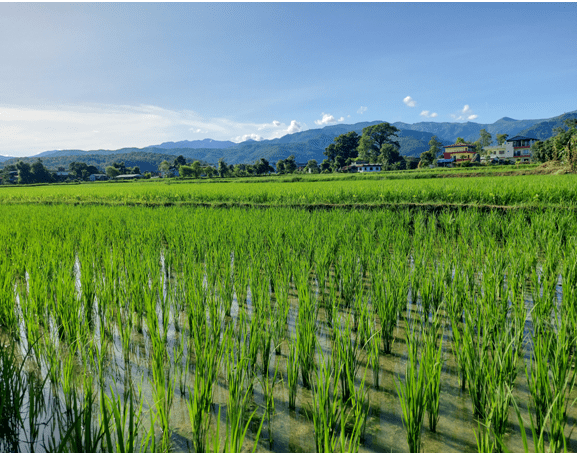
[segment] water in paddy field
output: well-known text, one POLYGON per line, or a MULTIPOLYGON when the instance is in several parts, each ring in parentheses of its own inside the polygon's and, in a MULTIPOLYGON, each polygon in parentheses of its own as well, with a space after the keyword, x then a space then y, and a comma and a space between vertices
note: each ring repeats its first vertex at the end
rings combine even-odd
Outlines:
MULTIPOLYGON (((405 315, 409 318, 420 310, 420 305, 409 302, 406 310, 398 320, 392 352, 385 355, 380 350, 378 379, 379 388, 375 383, 366 352, 362 351, 356 379, 358 385, 366 374, 369 403, 369 409, 365 433, 360 446, 360 452, 409 452, 406 435, 401 418, 401 408, 395 384, 404 377, 407 358, 407 348, 405 340, 405 315)), ((442 328, 444 364, 441 376, 440 417, 436 434, 429 430, 426 416, 422 431, 422 452, 477 452, 475 433, 478 429, 468 391, 461 390, 461 380, 452 348, 450 320, 444 318, 442 328)), ((286 338, 281 345, 279 355, 272 349, 269 370, 272 375, 277 364, 279 380, 273 391, 275 408, 269 423, 265 417, 257 447, 257 452, 315 452, 314 429, 311 416, 312 402, 311 390, 302 386, 300 375, 295 410, 289 410, 287 379, 288 343, 286 338)), ((93 343, 100 345, 103 335, 102 322, 113 327, 110 342, 104 349, 106 353, 103 365, 106 379, 105 390, 113 389, 118 394, 131 385, 141 389, 143 406, 143 427, 149 428, 149 411, 153 404, 150 336, 145 321, 140 332, 136 324, 132 332, 128 351, 123 350, 121 334, 116 320, 108 321, 97 318, 93 343)), ((177 349, 188 337, 187 313, 177 311, 171 306, 167 336, 168 367, 175 382, 174 398, 170 412, 171 446, 174 452, 187 452, 192 450, 188 402, 193 381, 194 365, 192 361, 188 372, 182 372, 182 381, 176 372, 177 349), (185 385, 184 394, 180 389, 181 381, 185 385)), ((262 383, 261 359, 260 354, 250 411, 257 410, 248 431, 242 451, 251 451, 264 413, 265 399, 262 383)), ((530 347, 526 345, 518 361, 518 371, 513 394, 518 404, 530 439, 529 415, 527 408, 530 396, 523 368, 530 357, 530 347)), ((226 372, 223 365, 214 388, 211 431, 215 431, 219 408, 221 412, 221 440, 224 439, 228 394, 226 372)), ((316 363, 332 352, 332 331, 325 309, 320 308, 316 325, 317 341, 316 363)), ((48 380, 43 386, 44 399, 47 405, 41 412, 40 422, 50 422, 64 398, 62 391, 48 380)), ((512 405, 509 411, 509 427, 503 442, 508 450, 515 452, 523 451, 520 427, 512 405)), ((1 446, 5 450, 43 451, 47 448, 39 442, 48 440, 55 430, 51 423, 41 426, 36 445, 28 445, 23 442, 15 446, 1 446)), ((286 337, 294 336, 298 320, 298 301, 293 287, 287 321, 286 337)), ((565 431, 569 451, 577 451, 577 436, 570 431, 577 422, 577 410, 571 407, 565 431)), ((41 379, 47 375, 50 365, 26 361, 25 370, 41 379)), ((238 325, 241 311, 236 297, 232 305, 230 318, 226 318, 226 324, 238 325)), ((29 347, 25 327, 20 327, 19 360, 29 347)), ((46 335, 54 339, 63 358, 67 355, 60 343, 52 322, 46 335)), ((177 288, 177 280, 162 281, 164 298, 171 296, 171 289, 177 288)), ((29 441, 30 426, 25 421, 19 433, 19 441, 29 441)), ((254 313, 252 294, 249 289, 245 314, 251 319, 254 313)), ((192 347, 185 344, 180 364, 184 365, 192 347)), ((80 378, 82 370, 78 358, 73 367, 74 374, 80 378)), ((23 408, 27 407, 30 394, 24 391, 23 408)), ((529 319, 525 328, 527 335, 533 330, 529 319)), ((10 343, 5 337, 1 345, 5 350, 10 343)), ((162 263, 163 278, 170 275, 162 263)), ((532 308, 532 300, 526 300, 527 311, 532 308)), ((349 313, 340 309, 339 314, 344 317, 349 313)), ((97 405, 95 414, 96 422, 99 414, 97 405)), ((558 291, 559 300, 562 292, 559 284, 558 291)), ((157 428, 157 439, 161 435, 157 428)), ((204 286, 208 285, 205 277, 204 286)))

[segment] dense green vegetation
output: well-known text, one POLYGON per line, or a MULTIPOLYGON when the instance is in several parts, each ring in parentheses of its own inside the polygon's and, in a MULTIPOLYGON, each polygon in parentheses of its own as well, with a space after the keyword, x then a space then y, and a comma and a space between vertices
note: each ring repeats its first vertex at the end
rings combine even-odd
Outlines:
POLYGON ((571 402, 575 373, 577 225, 573 211, 482 213, 473 209, 435 214, 417 211, 308 211, 275 208, 266 210, 159 207, 48 206, 4 206, 0 229, 0 293, 1 443, 2 451, 162 451, 173 450, 246 451, 250 450, 297 451, 420 450, 443 451, 523 450, 523 432, 536 430, 527 450, 576 450, 577 442, 569 429, 576 418, 571 402), (407 438, 400 440, 401 421, 407 438))
MULTIPOLYGON (((458 178, 406 178, 405 175, 416 177, 425 176, 439 176, 438 172, 415 171, 411 174, 393 173, 380 179, 377 175, 364 178, 356 176, 311 176, 316 178, 291 181, 290 176, 278 182, 275 177, 234 181, 204 180, 200 183, 174 180, 150 182, 106 183, 58 186, 12 187, 0 188, 0 202, 7 203, 37 202, 62 203, 160 204, 166 203, 213 204, 244 204, 292 206, 303 206, 325 204, 362 204, 369 205, 419 203, 492 205, 507 206, 517 205, 543 207, 550 206, 574 207, 577 200, 577 178, 574 174, 560 175, 537 175, 497 176, 458 178)), ((461 171, 455 170, 451 175, 458 175, 461 171)))

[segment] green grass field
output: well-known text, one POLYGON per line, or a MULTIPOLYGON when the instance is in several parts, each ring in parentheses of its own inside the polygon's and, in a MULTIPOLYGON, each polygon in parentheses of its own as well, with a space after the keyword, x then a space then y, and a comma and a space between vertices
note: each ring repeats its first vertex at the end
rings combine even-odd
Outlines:
POLYGON ((438 172, 426 178, 414 178, 414 175, 424 176, 426 172, 412 174, 408 171, 404 173, 363 176, 351 175, 335 176, 299 176, 298 181, 288 178, 272 178, 219 181, 215 180, 191 181, 170 180, 166 181, 141 181, 117 183, 96 183, 92 184, 7 187, 0 187, 0 203, 95 203, 118 204, 246 204, 280 206, 300 206, 324 204, 364 204, 369 205, 415 203, 493 205, 504 206, 550 206, 573 207, 577 200, 577 176, 572 174, 562 175, 528 175, 498 176, 494 175, 453 178, 438 178, 438 172))

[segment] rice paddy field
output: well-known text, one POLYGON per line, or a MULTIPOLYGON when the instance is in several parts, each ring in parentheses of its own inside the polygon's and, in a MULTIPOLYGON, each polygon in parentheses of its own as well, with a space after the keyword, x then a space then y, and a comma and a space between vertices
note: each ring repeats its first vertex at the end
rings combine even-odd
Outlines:
POLYGON ((421 452, 577 451, 575 371, 577 324, 577 232, 574 175, 447 179, 236 183, 178 184, 151 183, 1 188, 0 262, 0 452, 421 452), (457 202, 480 206, 433 211, 407 208, 304 210, 298 205, 372 203, 379 193, 390 202, 457 202), (145 206, 151 201, 268 204, 258 207, 145 206), (508 205, 518 210, 490 210, 484 204, 508 205))
POLYGON ((392 178, 386 174, 367 177, 346 175, 332 180, 307 178, 297 181, 279 181, 255 178, 239 182, 214 180, 208 181, 140 181, 90 184, 8 187, 0 187, 0 203, 92 203, 116 205, 129 204, 159 205, 168 204, 238 204, 280 206, 305 206, 323 204, 359 204, 368 205, 414 203, 469 204, 510 206, 553 206, 574 208, 577 203, 577 175, 518 175, 506 177, 485 176, 462 178, 410 178, 392 178))

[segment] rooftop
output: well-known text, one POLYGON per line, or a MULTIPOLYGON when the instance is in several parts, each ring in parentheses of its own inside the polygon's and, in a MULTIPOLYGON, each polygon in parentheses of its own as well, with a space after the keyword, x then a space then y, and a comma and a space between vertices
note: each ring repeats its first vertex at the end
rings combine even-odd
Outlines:
POLYGON ((514 136, 516 137, 506 139, 506 142, 518 141, 523 140, 538 140, 538 139, 533 137, 519 136, 514 136))

